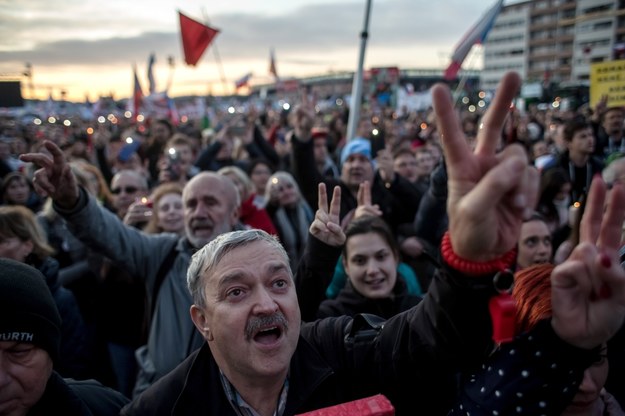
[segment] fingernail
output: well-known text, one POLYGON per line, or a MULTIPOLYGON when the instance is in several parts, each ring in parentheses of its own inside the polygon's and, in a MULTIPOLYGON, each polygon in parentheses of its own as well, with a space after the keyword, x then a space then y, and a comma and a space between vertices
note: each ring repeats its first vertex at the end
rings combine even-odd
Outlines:
POLYGON ((612 264, 611 259, 605 254, 601 254, 600 257, 600 261, 602 266, 606 268, 610 268, 612 264))

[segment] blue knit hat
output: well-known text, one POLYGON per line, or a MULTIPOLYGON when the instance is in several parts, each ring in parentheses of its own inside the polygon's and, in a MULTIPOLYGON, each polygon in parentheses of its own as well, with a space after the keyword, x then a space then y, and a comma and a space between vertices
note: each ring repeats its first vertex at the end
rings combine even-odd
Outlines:
POLYGON ((370 161, 372 161, 371 152, 371 141, 365 138, 357 137, 347 142, 341 152, 340 159, 341 166, 349 156, 353 154, 361 154, 365 156, 370 161))

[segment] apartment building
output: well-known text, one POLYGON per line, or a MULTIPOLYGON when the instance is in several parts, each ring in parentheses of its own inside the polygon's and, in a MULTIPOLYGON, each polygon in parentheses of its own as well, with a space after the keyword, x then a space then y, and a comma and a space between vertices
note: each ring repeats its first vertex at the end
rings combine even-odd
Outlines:
POLYGON ((481 78, 481 87, 487 90, 495 88, 499 79, 506 71, 513 70, 519 72, 526 83, 546 82, 565 83, 571 84, 588 82, 591 63, 625 58, 625 0, 530 0, 505 5, 498 16, 489 34, 484 46, 484 63, 481 78))

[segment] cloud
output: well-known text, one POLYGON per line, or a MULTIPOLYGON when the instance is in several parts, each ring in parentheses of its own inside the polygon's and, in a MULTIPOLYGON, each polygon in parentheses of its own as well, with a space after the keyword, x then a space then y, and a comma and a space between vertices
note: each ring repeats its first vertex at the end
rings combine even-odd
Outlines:
MULTIPOLYGON (((71 65, 78 66, 128 64, 138 60, 143 62, 152 51, 161 56, 173 55, 180 63, 181 49, 177 25, 155 30, 152 22, 147 29, 141 27, 141 21, 128 16, 113 17, 95 13, 86 14, 79 19, 73 19, 66 13, 25 18, 10 12, 8 17, 0 17, 0 37, 5 39, 0 58, 1 62, 30 62, 34 65, 51 66, 71 65), (7 50, 7 40, 18 39, 14 44, 22 45, 19 40, 30 34, 32 40, 37 33, 42 37, 32 46, 25 46, 16 50, 7 50), (97 31, 126 34, 90 40, 97 31)), ((346 50, 352 53, 358 48, 364 15, 364 2, 339 2, 335 3, 306 5, 282 14, 223 13, 215 16, 210 23, 222 30, 216 39, 222 60, 233 61, 268 59, 269 48, 274 46, 278 58, 289 59, 293 62, 315 61, 319 55, 336 54, 346 50)), ((406 46, 418 51, 419 45, 434 46, 449 51, 471 25, 487 9, 476 6, 474 2, 451 0, 443 2, 407 0, 388 0, 374 3, 370 18, 369 43, 372 48, 395 48, 406 46)), ((65 4, 80 8, 81 3, 75 0, 65 0, 65 4)), ((43 0, 39 0, 41 7, 50 7, 43 0)))

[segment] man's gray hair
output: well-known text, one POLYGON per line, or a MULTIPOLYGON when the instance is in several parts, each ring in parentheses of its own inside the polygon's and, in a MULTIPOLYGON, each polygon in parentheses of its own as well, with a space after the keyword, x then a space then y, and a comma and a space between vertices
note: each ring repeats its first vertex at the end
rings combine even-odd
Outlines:
POLYGON ((618 157, 612 161, 603 169, 602 174, 603 179, 608 185, 612 185, 616 180, 619 175, 625 167, 625 157, 618 157))
MULTIPOLYGON (((205 307, 205 287, 206 281, 203 281, 202 275, 209 276, 214 272, 214 270, 225 255, 233 250, 257 241, 262 241, 267 242, 275 248, 284 259, 285 264, 290 265, 288 255, 279 241, 273 236, 262 230, 256 229, 249 230, 235 231, 221 234, 195 253, 192 257, 187 273, 187 285, 193 299, 194 304, 200 307, 205 307)), ((292 278, 292 272, 289 266, 289 271, 292 278)))

